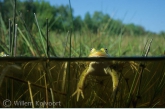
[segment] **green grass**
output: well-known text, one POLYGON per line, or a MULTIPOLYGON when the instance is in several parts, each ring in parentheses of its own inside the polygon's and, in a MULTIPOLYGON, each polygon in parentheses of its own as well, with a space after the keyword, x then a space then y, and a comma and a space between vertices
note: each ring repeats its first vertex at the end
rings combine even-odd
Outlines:
MULTIPOLYGON (((148 56, 160 56, 163 54, 165 43, 163 43, 165 40, 165 38, 163 37, 149 36, 140 36, 136 37, 132 36, 133 37, 123 36, 114 36, 102 35, 94 34, 90 33, 90 35, 86 34, 85 33, 81 35, 77 33, 75 35, 75 40, 73 36, 72 41, 72 57, 76 57, 81 56, 83 57, 88 56, 89 52, 91 48, 97 48, 99 49, 103 47, 108 49, 110 55, 113 56, 142 56, 142 52, 147 41, 148 40, 153 39, 153 42, 152 42, 150 51, 148 56)), ((69 54, 69 45, 65 48, 66 47, 61 45, 65 45, 66 39, 66 35, 56 35, 56 33, 52 33, 54 32, 50 33, 50 37, 52 45, 53 48, 56 49, 56 54, 57 52, 58 56, 62 56, 63 54, 64 49, 66 49, 67 54, 65 55, 68 56, 69 54)))

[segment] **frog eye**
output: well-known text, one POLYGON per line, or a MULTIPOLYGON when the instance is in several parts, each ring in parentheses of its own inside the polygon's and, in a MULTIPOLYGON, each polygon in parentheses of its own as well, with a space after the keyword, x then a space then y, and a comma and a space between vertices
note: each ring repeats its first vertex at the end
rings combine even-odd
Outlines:
POLYGON ((92 52, 96 50, 95 48, 91 48, 90 51, 92 52))
POLYGON ((91 50, 95 48, 90 48, 90 51, 93 51, 91 50))
POLYGON ((108 49, 106 48, 104 48, 105 52, 108 53, 108 49))
POLYGON ((101 52, 102 51, 106 53, 108 53, 108 50, 105 48, 101 48, 101 52))

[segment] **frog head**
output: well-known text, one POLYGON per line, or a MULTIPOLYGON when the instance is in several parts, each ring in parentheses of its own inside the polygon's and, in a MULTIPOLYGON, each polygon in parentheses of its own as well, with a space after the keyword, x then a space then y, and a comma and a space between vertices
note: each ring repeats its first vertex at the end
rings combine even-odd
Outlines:
POLYGON ((99 50, 98 50, 94 48, 92 48, 90 52, 89 57, 109 57, 109 55, 107 51, 107 50, 108 49, 102 48, 99 50))

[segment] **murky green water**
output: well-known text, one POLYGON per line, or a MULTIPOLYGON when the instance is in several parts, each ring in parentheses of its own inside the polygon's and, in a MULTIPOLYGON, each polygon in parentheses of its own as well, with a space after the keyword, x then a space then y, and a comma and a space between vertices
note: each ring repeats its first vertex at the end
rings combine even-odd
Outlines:
POLYGON ((160 57, 158 58, 107 58, 92 59, 82 58, 67 59, 61 58, 52 58, 48 59, 44 58, 0 58, 0 103, 1 107, 65 107, 165 107, 165 57, 160 57), (83 91, 84 95, 84 99, 80 98, 78 102, 76 100, 76 96, 70 97, 75 92, 79 78, 82 73, 87 65, 86 63, 91 61, 97 61, 111 63, 111 67, 116 70, 119 76, 119 84, 116 95, 112 99, 112 80, 110 75, 106 76, 94 76, 90 75, 85 79, 83 91))

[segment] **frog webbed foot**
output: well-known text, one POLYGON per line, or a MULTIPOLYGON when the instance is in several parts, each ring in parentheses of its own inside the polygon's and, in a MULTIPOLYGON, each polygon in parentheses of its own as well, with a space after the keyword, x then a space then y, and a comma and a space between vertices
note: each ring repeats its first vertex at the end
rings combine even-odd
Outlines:
POLYGON ((79 99, 80 94, 81 96, 84 100, 84 95, 82 89, 81 88, 77 88, 77 89, 72 95, 72 97, 77 94, 77 102, 79 99))

